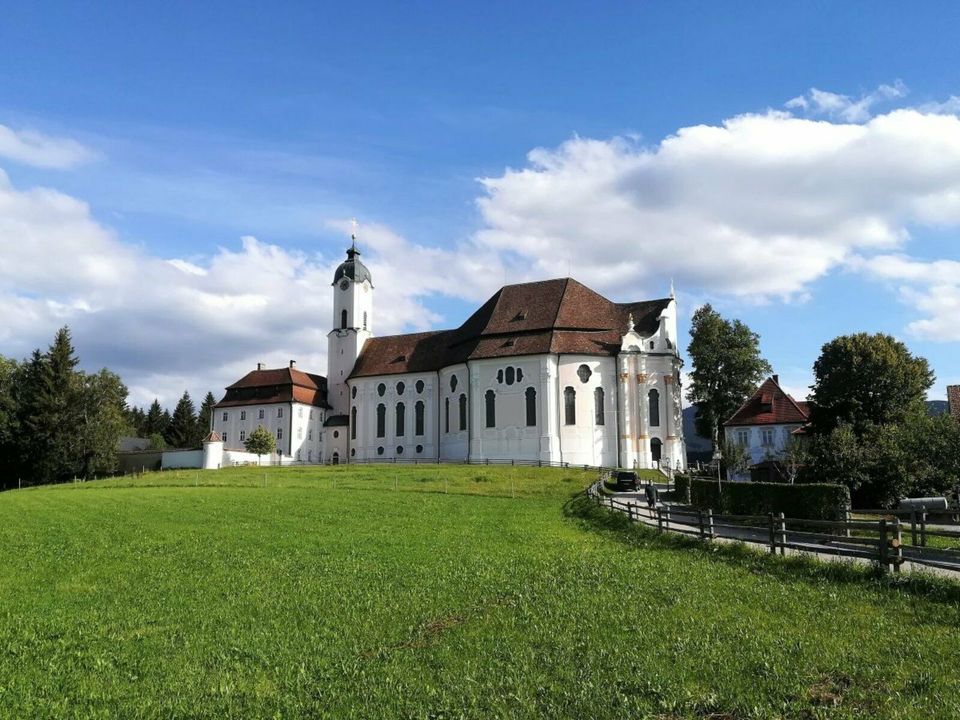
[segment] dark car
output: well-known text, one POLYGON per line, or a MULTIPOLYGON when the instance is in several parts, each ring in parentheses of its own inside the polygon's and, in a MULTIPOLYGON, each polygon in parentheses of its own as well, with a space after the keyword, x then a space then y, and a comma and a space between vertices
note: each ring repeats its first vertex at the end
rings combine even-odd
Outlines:
POLYGON ((638 483, 637 474, 632 471, 628 471, 620 470, 615 473, 614 480, 617 492, 630 491, 636 491, 638 488, 638 483))

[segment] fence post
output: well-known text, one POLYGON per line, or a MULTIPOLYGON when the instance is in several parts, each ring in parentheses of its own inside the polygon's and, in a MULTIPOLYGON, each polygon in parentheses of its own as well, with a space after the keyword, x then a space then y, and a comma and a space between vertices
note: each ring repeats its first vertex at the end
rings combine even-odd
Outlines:
POLYGON ((704 530, 704 525, 703 510, 698 509, 698 517, 700 540, 704 539, 705 535, 704 530))
POLYGON ((671 509, 669 505, 665 505, 664 508, 666 514, 665 517, 665 524, 664 526, 667 531, 670 527, 671 509))
POLYGON ((911 535, 911 544, 916 547, 917 544, 917 514, 915 509, 911 509, 910 515, 911 535))
POLYGON ((768 513, 769 527, 769 531, 770 553, 775 555, 776 551, 776 530, 774 520, 774 514, 772 513, 768 513))
POLYGON ((879 533, 878 560, 881 567, 884 571, 888 571, 889 567, 888 554, 888 535, 886 518, 879 519, 879 533))
POLYGON ((901 565, 903 561, 902 544, 902 532, 900 518, 896 517, 893 522, 893 536, 891 540, 891 544, 893 548, 893 554, 892 563, 894 572, 899 574, 901 565))
POLYGON ((708 508, 707 510, 708 530, 708 535, 711 540, 715 538, 714 524, 713 513, 712 509, 708 508))
POLYGON ((846 524, 844 532, 845 537, 849 538, 852 537, 851 525, 850 525, 852 517, 851 509, 847 506, 844 510, 844 517, 846 524))
POLYGON ((926 547, 927 543, 927 532, 926 534, 927 514, 925 510, 926 509, 922 509, 920 516, 920 542, 921 546, 926 547))
POLYGON ((654 510, 656 514, 658 530, 659 533, 662 533, 664 529, 663 522, 663 512, 661 507, 655 507, 654 510))
POLYGON ((786 552, 787 541, 786 522, 783 511, 778 514, 778 520, 780 540, 780 554, 785 556, 786 552))
POLYGON ((634 519, 633 513, 634 515, 634 503, 631 502, 627 504, 628 518, 631 523, 634 519))

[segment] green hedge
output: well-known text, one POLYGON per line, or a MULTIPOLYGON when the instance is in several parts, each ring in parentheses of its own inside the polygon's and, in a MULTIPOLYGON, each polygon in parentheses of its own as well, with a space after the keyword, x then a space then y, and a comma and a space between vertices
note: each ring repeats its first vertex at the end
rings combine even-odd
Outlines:
POLYGON ((718 485, 715 480, 695 479, 690 482, 690 504, 697 509, 711 509, 718 514, 751 515, 763 515, 769 513, 782 513, 789 518, 828 520, 839 520, 850 503, 849 489, 845 486, 832 484, 797 484, 738 482, 723 482, 722 491, 718 491, 718 485))
POLYGON ((690 504, 690 486, 691 480, 689 476, 683 475, 676 475, 674 478, 674 497, 675 501, 686 504, 690 504))

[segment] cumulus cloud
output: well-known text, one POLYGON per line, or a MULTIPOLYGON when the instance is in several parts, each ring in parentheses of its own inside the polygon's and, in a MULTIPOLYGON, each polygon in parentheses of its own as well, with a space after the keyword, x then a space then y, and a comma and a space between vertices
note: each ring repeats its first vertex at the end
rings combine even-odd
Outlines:
POLYGON ((63 169, 73 167, 91 161, 95 156, 91 150, 75 140, 50 136, 31 129, 15 130, 5 125, 0 124, 0 156, 21 163, 38 167, 63 169))
MULTIPOLYGON (((162 258, 124 242, 95 220, 84 202, 47 188, 19 190, 0 172, 0 311, 6 320, 0 326, 0 347, 7 356, 24 357, 35 347, 46 347, 58 325, 70 324, 82 359, 89 365, 108 365, 129 382, 132 403, 144 404, 156 396, 171 405, 187 387, 196 394, 212 390, 217 394, 261 360, 277 367, 297 358, 300 368, 323 373, 326 366, 326 334, 333 326, 331 281, 335 267, 344 257, 339 250, 329 254, 296 252, 247 236, 235 247, 221 247, 205 259, 162 258)), ((377 291, 376 333, 385 334, 429 327, 444 320, 421 304, 426 295, 440 292, 460 296, 481 294, 484 283, 499 285, 504 277, 496 258, 490 256, 482 269, 456 262, 456 252, 411 244, 382 225, 363 228, 364 258, 374 275, 377 291)))
POLYGON ((575 137, 556 148, 533 150, 525 167, 482 180, 486 193, 477 201, 486 225, 477 236, 479 244, 521 258, 516 266, 537 277, 565 275, 571 266, 586 283, 622 296, 648 293, 676 279, 678 286, 748 298, 804 297, 812 283, 856 255, 898 251, 909 239, 911 225, 953 226, 960 223, 960 118, 900 109, 859 124, 799 118, 783 112, 741 115, 716 126, 686 127, 656 145, 644 145, 622 138, 598 140, 575 137))

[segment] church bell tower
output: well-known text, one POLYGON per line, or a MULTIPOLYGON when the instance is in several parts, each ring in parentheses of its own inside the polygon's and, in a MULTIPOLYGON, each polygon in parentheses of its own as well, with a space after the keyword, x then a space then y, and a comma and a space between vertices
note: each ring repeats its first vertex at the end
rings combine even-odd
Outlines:
POLYGON ((349 414, 350 400, 346 382, 367 339, 372 338, 372 322, 373 292, 372 277, 367 267, 359 260, 360 252, 356 246, 356 223, 351 237, 352 245, 347 251, 347 259, 338 266, 333 279, 333 324, 328 336, 328 401, 332 409, 330 414, 345 415, 349 414))

